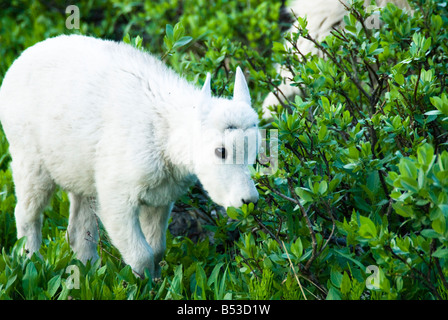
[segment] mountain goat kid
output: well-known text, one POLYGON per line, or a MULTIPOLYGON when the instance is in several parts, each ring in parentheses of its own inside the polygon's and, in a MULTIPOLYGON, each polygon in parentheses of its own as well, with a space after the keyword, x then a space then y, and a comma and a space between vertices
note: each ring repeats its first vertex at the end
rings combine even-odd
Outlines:
POLYGON ((156 58, 127 44, 76 35, 50 38, 29 48, 13 63, 5 76, 0 92, 0 119, 10 144, 11 164, 17 199, 15 211, 18 238, 26 236, 25 249, 31 254, 39 250, 41 243, 42 212, 57 185, 68 192, 70 201, 70 214, 67 234, 70 245, 81 261, 98 259, 97 247, 98 235, 95 212, 101 220, 113 243, 120 252, 124 260, 140 276, 147 268, 153 277, 160 277, 160 262, 166 248, 166 229, 173 203, 198 178, 213 201, 220 205, 237 207, 258 200, 258 193, 250 176, 248 164, 254 163, 261 139, 258 127, 258 116, 251 107, 250 94, 242 71, 237 67, 233 99, 212 97, 209 73, 201 90, 180 77, 156 58))

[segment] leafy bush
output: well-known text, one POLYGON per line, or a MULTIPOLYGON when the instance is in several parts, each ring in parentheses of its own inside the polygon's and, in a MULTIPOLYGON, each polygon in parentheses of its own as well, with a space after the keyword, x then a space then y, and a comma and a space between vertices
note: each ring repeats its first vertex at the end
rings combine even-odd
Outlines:
MULTIPOLYGON (((309 55, 301 57, 299 50, 293 46, 288 50, 276 44, 278 60, 294 74, 293 82, 304 93, 281 107, 273 124, 279 131, 279 170, 274 177, 259 177, 260 189, 265 191, 264 199, 272 215, 263 215, 263 223, 278 242, 285 241, 302 276, 312 284, 310 290, 317 296, 350 299, 369 298, 447 298, 447 227, 447 145, 448 113, 446 109, 447 41, 446 28, 448 21, 444 4, 429 1, 414 1, 415 12, 412 17, 390 4, 380 14, 383 25, 379 30, 366 28, 364 22, 369 16, 358 0, 344 19, 345 30, 336 30, 320 44, 306 31, 306 19, 298 18, 298 30, 287 38, 293 45, 299 35, 313 41, 324 58, 309 55), (370 265, 375 271, 375 287, 366 291, 366 269, 370 265)), ((258 60, 252 72, 259 75, 265 60, 258 60)), ((257 257, 272 258, 267 248, 265 256, 258 252, 257 257)), ((267 78, 266 83, 273 83, 277 80, 267 78)), ((286 265, 286 259, 277 258, 286 265)))
POLYGON ((280 30, 283 22, 279 22, 281 1, 214 1, 214 7, 207 1, 170 1, 96 1, 80 6, 80 31, 65 28, 65 6, 56 2, 22 1, 0 9, 3 28, 0 32, 0 78, 23 49, 50 36, 73 32, 125 41, 158 55, 189 80, 199 83, 206 71, 214 74, 212 87, 215 94, 231 95, 235 66, 243 66, 248 73, 254 106, 259 106, 268 92, 278 92, 277 63, 287 68, 294 74, 293 84, 303 92, 272 111, 276 120, 264 127, 277 130, 278 140, 268 136, 268 143, 278 142, 278 170, 273 175, 262 175, 266 165, 258 163, 253 173, 261 195, 258 206, 244 205, 241 209, 229 208, 226 217, 209 201, 204 202, 197 188, 179 201, 185 206, 198 208, 209 216, 210 225, 204 226, 215 235, 195 243, 188 238, 168 235, 166 256, 162 268, 162 281, 136 279, 102 231, 99 249, 101 258, 94 266, 83 266, 73 255, 65 239, 68 213, 68 200, 65 192, 57 191, 45 213, 42 254, 28 259, 19 254, 24 241, 15 239, 14 209, 15 199, 5 136, 0 130, 0 299, 378 299, 448 299, 448 153, 447 149, 448 107, 447 87, 448 43, 446 4, 435 1, 412 0, 413 16, 390 4, 380 11, 381 28, 369 30, 364 23, 369 16, 360 1, 355 1, 344 21, 344 29, 335 31, 320 43, 306 31, 306 19, 298 17, 298 28, 284 40, 293 43, 300 36, 315 42, 321 54, 302 56, 297 48, 284 46, 280 30), (71 265, 79 274, 79 286, 74 288, 71 265))

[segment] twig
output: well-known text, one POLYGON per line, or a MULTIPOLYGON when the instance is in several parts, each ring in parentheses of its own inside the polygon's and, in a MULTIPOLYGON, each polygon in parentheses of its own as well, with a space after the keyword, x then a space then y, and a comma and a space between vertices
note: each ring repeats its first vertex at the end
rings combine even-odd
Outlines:
POLYGON ((417 103, 417 91, 419 84, 419 80, 420 82, 422 68, 420 64, 420 67, 418 73, 418 77, 415 85, 414 94, 414 101, 416 105, 417 103))
POLYGON ((443 271, 440 265, 439 258, 435 257, 434 259, 437 270, 438 273, 442 281, 444 287, 448 290, 448 285, 447 280, 443 273, 443 271))
POLYGON ((295 270, 294 266, 290 258, 289 254, 283 241, 281 242, 283 246, 283 247, 289 261, 290 265, 290 266, 292 269, 297 282, 299 286, 303 296, 305 300, 308 300, 303 290, 303 288, 301 284, 297 274, 295 270))
POLYGON ((275 234, 267 228, 259 218, 254 215, 253 214, 254 219, 259 225, 259 226, 267 232, 277 243, 281 244, 281 242, 275 234))
POLYGON ((394 252, 390 245, 385 245, 384 248, 388 251, 396 258, 406 265, 410 270, 413 274, 417 274, 419 276, 423 279, 425 284, 439 300, 443 300, 437 290, 431 282, 425 276, 421 271, 413 267, 404 259, 398 255, 394 252))
MULTIPOLYGON (((100 256, 101 262, 103 259, 103 251, 107 253, 110 256, 116 259, 119 263, 123 263, 122 259, 114 255, 103 247, 102 242, 99 223, 97 214, 96 213, 96 206, 95 204, 96 200, 93 196, 88 199, 91 211, 94 216, 96 223, 98 235, 98 242, 96 242, 93 238, 93 236, 88 231, 88 236, 94 240, 88 239, 85 239, 94 242, 98 244, 100 249, 100 256)), ((145 278, 143 276, 134 271, 132 271, 136 274, 141 278, 145 278)))
POLYGON ((298 199, 292 198, 270 187, 269 183, 265 184, 266 183, 263 183, 270 191, 287 200, 294 203, 294 204, 298 205, 306 222, 308 229, 309 230, 312 242, 312 254, 308 261, 307 262, 304 268, 305 272, 308 272, 311 266, 311 265, 316 258, 317 248, 317 242, 314 230, 310 219, 307 212, 303 206, 298 199))
POLYGON ((321 248, 317 255, 320 255, 324 250, 332 239, 334 234, 336 224, 332 211, 331 207, 329 206, 327 202, 324 202, 326 206, 332 222, 332 229, 330 235, 324 244, 321 248))
MULTIPOLYGON (((250 260, 248 259, 247 259, 239 253, 238 252, 238 256, 240 256, 243 260, 243 261, 251 270, 253 275, 255 275, 255 276, 258 280, 262 280, 260 278, 252 267, 248 261, 250 260)), ((250 258, 250 259, 255 261, 255 259, 254 258, 250 258)))
POLYGON ((98 217, 96 213, 96 207, 95 202, 96 202, 95 198, 91 197, 92 198, 88 199, 89 203, 89 206, 93 215, 95 219, 97 229, 98 237, 98 243, 100 250, 100 261, 103 261, 103 249, 101 241, 100 226, 99 227, 98 217))

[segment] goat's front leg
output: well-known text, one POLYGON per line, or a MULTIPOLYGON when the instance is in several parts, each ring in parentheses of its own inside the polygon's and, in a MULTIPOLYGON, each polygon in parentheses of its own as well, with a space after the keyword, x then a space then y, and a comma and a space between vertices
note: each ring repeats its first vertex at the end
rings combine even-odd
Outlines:
POLYGON ((114 246, 118 249, 126 263, 131 266, 134 272, 141 277, 145 276, 143 271, 147 268, 154 279, 154 254, 153 250, 146 240, 141 228, 139 220, 139 206, 130 202, 126 199, 120 199, 121 197, 116 194, 107 195, 99 194, 98 198, 100 210, 100 218, 114 246))

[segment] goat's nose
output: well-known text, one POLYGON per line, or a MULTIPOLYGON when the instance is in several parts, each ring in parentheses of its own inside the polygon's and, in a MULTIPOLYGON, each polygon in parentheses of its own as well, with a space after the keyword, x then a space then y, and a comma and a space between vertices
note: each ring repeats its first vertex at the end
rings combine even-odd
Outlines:
POLYGON ((257 205, 258 199, 252 199, 254 200, 249 199, 246 199, 242 198, 241 200, 243 204, 246 204, 253 203, 255 207, 257 205))

